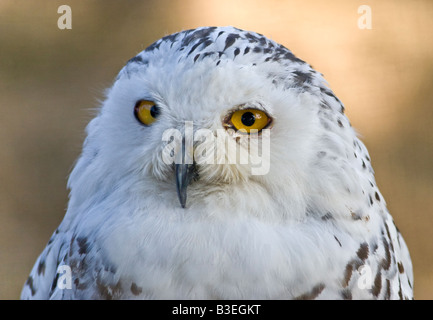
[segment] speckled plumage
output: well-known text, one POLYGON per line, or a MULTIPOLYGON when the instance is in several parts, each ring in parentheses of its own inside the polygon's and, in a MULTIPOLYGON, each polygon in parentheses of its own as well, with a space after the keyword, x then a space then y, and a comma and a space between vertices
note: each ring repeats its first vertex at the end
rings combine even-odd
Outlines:
MULTIPOLYGON (((37 260, 22 292, 22 299, 109 299, 174 298, 227 299, 413 299, 412 265, 407 247, 387 210, 384 199, 376 185, 368 151, 356 135, 344 113, 344 106, 333 93, 320 74, 286 48, 259 34, 230 27, 210 27, 180 32, 160 39, 129 61, 119 74, 98 114, 89 124, 82 154, 69 178, 70 199, 66 216, 37 260), (252 175, 247 164, 204 164, 197 166, 197 178, 189 186, 186 208, 180 207, 176 193, 173 165, 164 164, 161 157, 165 143, 160 137, 167 128, 183 129, 186 121, 194 122, 194 131, 203 128, 214 131, 224 128, 222 121, 229 111, 243 105, 264 109, 273 119, 269 172, 264 175, 252 175), (134 106, 139 99, 155 100, 162 113, 153 126, 145 127, 133 115, 134 106), (70 289, 58 286, 58 266, 70 266, 72 279, 70 289)), ((241 147, 245 136, 234 139, 227 133, 229 143, 216 148, 241 147)))

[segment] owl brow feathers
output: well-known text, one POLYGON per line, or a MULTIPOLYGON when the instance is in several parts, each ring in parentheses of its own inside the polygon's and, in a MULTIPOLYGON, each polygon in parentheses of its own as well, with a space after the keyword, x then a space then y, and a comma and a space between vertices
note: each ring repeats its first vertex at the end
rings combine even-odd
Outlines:
POLYGON ((205 128, 201 128, 193 132, 193 121, 185 121, 183 134, 179 129, 171 128, 164 131, 162 135, 162 141, 166 142, 162 152, 162 158, 165 164, 169 165, 173 164, 198 164, 202 165, 211 164, 251 164, 251 175, 264 175, 268 173, 270 168, 270 129, 263 129, 260 131, 253 129, 247 134, 246 130, 240 129, 236 131, 230 128, 226 129, 218 129, 214 131, 205 128))

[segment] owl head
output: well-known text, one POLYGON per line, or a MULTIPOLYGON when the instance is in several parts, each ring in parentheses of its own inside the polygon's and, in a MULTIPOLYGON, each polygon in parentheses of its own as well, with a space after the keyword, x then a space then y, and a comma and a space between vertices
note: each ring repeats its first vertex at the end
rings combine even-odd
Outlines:
POLYGON ((367 153, 359 142, 344 113, 344 107, 328 87, 321 75, 283 46, 259 34, 230 27, 205 27, 172 34, 157 41, 128 61, 109 90, 100 111, 87 127, 87 136, 82 155, 70 177, 69 186, 77 189, 77 201, 82 201, 97 190, 100 198, 115 190, 141 188, 143 193, 157 191, 166 194, 166 201, 179 208, 198 205, 210 197, 224 201, 224 195, 243 202, 240 192, 247 193, 254 199, 267 195, 276 203, 286 203, 284 207, 294 211, 304 211, 314 206, 313 194, 321 194, 323 202, 332 202, 332 194, 348 189, 360 191, 356 175, 347 164, 359 153, 367 153))

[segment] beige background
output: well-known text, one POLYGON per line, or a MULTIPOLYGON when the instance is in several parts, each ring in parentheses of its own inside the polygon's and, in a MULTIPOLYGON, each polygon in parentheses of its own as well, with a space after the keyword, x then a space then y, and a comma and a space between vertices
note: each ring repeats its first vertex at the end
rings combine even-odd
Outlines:
POLYGON ((339 0, 321 1, 290 0, 242 1, 232 0, 84 1, 70 0, 54 1, 0 0, 0 299, 16 299, 36 258, 63 217, 67 203, 66 179, 79 153, 84 136, 84 128, 107 88, 125 62, 160 37, 177 31, 208 25, 230 25, 264 34, 284 45, 325 75, 331 87, 344 104, 353 126, 358 129, 370 152, 378 184, 388 203, 389 208, 411 251, 415 274, 415 299, 433 299, 433 222, 432 218, 433 200, 433 122, 433 0, 390 0, 372 1, 339 0), (66 3, 72 7, 72 30, 58 30, 57 25, 57 7, 66 3), (358 29, 358 7, 364 4, 370 5, 372 12, 372 30, 358 29))

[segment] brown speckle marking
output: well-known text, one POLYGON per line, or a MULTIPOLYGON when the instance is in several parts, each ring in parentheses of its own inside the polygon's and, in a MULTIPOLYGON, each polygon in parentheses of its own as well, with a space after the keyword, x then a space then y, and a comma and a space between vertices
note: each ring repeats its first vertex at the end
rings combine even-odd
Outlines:
POLYGON ((295 298, 297 300, 312 300, 318 297, 325 287, 325 285, 321 283, 321 284, 316 285, 311 291, 303 294, 295 298))
POLYGON ((77 241, 79 247, 79 251, 78 251, 80 255, 85 254, 87 254, 89 246, 88 242, 86 237, 79 237, 78 236, 77 241))
POLYGON ((342 284, 343 288, 346 288, 348 285, 352 276, 353 272, 353 264, 354 263, 350 262, 346 265, 346 267, 344 275, 344 279, 342 284))
POLYGON ((384 297, 385 300, 390 300, 391 294, 390 280, 388 279, 386 279, 386 289, 384 297))
POLYGON ((362 215, 351 210, 350 209, 350 213, 353 220, 360 220, 363 218, 361 217, 362 215))
POLYGON ((399 279, 399 293, 398 291, 399 298, 400 300, 404 300, 402 290, 400 278, 399 279))
POLYGON ((34 288, 33 281, 33 277, 31 276, 29 276, 26 282, 26 284, 30 289, 32 297, 36 292, 36 289, 34 288))
POLYGON ((361 244, 360 247, 357 252, 357 255, 361 260, 363 263, 368 257, 369 251, 369 247, 367 243, 365 242, 361 244))
POLYGON ((381 201, 380 197, 378 193, 379 192, 375 192, 375 197, 377 201, 381 201))
POLYGON ((84 290, 88 288, 88 283, 84 282, 80 282, 80 279, 78 278, 77 277, 74 281, 74 285, 75 285, 77 290, 84 290))
POLYGON ((397 266, 398 266, 399 273, 402 273, 400 274, 404 273, 404 267, 402 263, 403 262, 398 262, 397 266))
POLYGON ((343 288, 346 288, 348 286, 352 276, 354 270, 358 270, 363 264, 364 266, 365 261, 368 257, 369 253, 369 248, 368 244, 365 242, 360 245, 360 246, 356 253, 357 257, 349 261, 345 268, 344 277, 342 283, 343 288))
POLYGON ((352 300, 352 294, 350 290, 349 289, 345 289, 341 291, 341 295, 344 300, 352 300))
POLYGON ((389 240, 389 244, 392 251, 393 253, 394 251, 393 243, 392 241, 390 231, 387 223, 385 223, 385 227, 387 235, 389 240))
POLYGON ((409 279, 407 279, 408 284, 411 289, 413 289, 412 285, 409 279))
POLYGON ((372 289, 372 294, 377 298, 382 288, 382 281, 381 270, 379 269, 374 280, 373 286, 372 289))
POLYGON ((389 245, 385 238, 384 237, 382 238, 385 252, 385 257, 386 258, 382 259, 381 266, 386 270, 388 270, 390 268, 391 264, 391 255, 389 245))
POLYGON ((121 283, 120 281, 118 282, 114 285, 107 285, 103 283, 98 279, 96 283, 97 287, 97 290, 100 298, 107 300, 119 299, 123 293, 121 283))
POLYGON ((142 292, 142 288, 138 286, 137 285, 136 283, 132 283, 130 289, 132 293, 136 296, 140 295, 142 292))
POLYGON ((45 260, 43 260, 41 261, 40 262, 38 266, 37 273, 39 275, 43 274, 42 275, 46 274, 45 273, 46 265, 45 263, 45 260))

